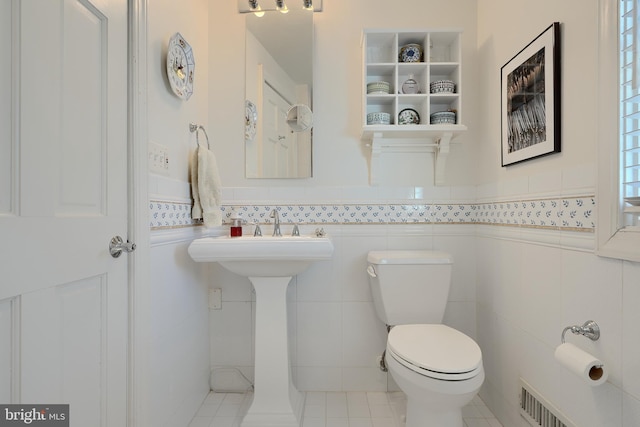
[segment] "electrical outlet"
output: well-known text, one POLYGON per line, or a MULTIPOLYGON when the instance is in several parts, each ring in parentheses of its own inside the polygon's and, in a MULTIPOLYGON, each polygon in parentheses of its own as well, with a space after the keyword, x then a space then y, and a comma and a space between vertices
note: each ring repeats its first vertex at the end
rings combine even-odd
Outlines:
POLYGON ((209 308, 217 310, 221 309, 221 288, 215 288, 209 290, 209 308))
POLYGON ((168 147, 163 145, 151 142, 149 144, 149 166, 150 172, 167 175, 169 174, 169 164, 168 147))

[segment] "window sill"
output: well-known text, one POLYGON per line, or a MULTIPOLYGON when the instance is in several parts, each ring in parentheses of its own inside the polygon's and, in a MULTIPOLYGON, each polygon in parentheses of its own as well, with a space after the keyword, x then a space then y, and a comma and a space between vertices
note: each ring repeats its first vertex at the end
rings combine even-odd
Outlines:
POLYGON ((605 243, 599 246, 598 250, 596 252, 599 256, 624 260, 629 261, 640 262, 640 227, 627 227, 629 228, 619 230, 605 243))

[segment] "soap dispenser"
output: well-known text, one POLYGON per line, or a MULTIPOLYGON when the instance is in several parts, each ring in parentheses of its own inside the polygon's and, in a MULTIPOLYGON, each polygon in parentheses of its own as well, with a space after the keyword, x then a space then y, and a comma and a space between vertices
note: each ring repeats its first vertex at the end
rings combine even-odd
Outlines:
POLYGON ((233 237, 241 237, 242 235, 242 226, 243 220, 238 213, 236 216, 229 218, 231 219, 230 236, 233 237))

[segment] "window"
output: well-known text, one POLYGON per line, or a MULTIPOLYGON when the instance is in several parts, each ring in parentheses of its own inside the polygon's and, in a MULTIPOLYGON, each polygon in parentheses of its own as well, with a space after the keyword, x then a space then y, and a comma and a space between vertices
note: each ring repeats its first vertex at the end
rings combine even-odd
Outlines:
POLYGON ((597 197, 598 225, 596 231, 598 255, 640 262, 640 206, 634 206, 640 203, 640 21, 640 0, 600 0, 598 60, 599 68, 598 94, 599 108, 598 135, 598 164, 597 197), (620 90, 612 90, 613 85, 620 90))
POLYGON ((640 0, 620 0, 619 21, 620 43, 619 48, 620 58, 620 175, 622 207, 621 227, 635 228, 636 232, 640 227, 639 221, 640 215, 640 22, 640 0))

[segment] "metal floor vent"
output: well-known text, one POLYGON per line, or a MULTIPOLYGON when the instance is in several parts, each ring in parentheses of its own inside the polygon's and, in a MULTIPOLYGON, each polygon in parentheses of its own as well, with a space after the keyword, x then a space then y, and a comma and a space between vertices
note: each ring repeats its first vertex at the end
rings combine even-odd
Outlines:
POLYGON ((521 390, 520 395, 520 414, 531 426, 550 427, 576 427, 576 425, 570 421, 556 408, 545 399, 532 387, 524 380, 520 379, 521 390))

